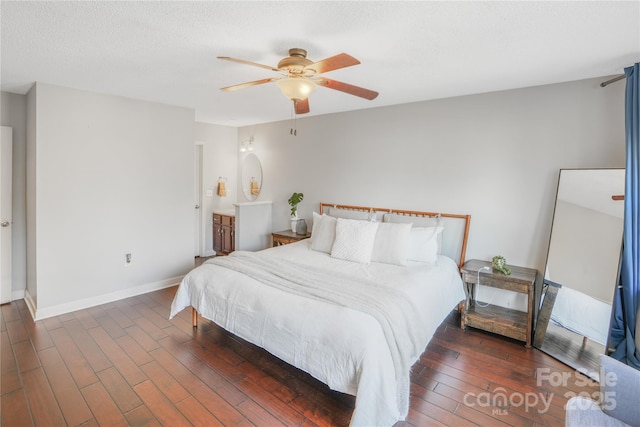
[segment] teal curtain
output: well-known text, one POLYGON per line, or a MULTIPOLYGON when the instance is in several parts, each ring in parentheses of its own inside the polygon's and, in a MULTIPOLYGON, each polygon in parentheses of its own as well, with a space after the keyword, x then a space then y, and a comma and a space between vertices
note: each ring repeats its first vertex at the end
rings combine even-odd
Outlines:
POLYGON ((614 321, 612 333, 612 344, 615 348, 612 357, 640 370, 640 351, 636 346, 636 338, 640 332, 636 329, 638 310, 640 303, 640 135, 640 63, 637 63, 625 69, 626 79, 625 112, 626 136, 626 163, 623 246, 620 281, 621 287, 619 300, 614 309, 614 321))

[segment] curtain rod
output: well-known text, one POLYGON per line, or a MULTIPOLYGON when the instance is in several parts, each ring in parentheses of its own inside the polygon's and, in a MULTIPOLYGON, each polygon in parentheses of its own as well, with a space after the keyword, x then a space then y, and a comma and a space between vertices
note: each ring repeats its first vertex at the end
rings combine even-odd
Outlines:
POLYGON ((600 83, 601 88, 602 87, 605 87, 610 84, 616 82, 625 78, 626 76, 625 74, 621 74, 607 81, 600 83))

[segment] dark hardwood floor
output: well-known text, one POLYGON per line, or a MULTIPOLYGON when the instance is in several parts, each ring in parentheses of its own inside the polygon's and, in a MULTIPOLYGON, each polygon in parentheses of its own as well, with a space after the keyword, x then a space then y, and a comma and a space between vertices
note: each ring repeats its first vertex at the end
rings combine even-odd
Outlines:
MULTIPOLYGON (((170 304, 177 287, 166 289, 39 321, 33 323, 23 300, 1 306, 1 426, 152 426, 250 426, 347 426, 354 406, 354 397, 331 391, 315 379, 203 319, 196 330, 191 327, 190 310, 185 310, 172 320, 168 320, 170 304)), ((595 393, 598 386, 537 349, 525 349, 522 343, 471 329, 459 330, 457 314, 454 310, 441 326, 420 359, 412 368, 411 407, 407 420, 397 426, 465 425, 504 426, 564 425, 564 405, 568 397, 580 392, 595 393), (570 378, 562 382, 562 374, 570 378)))

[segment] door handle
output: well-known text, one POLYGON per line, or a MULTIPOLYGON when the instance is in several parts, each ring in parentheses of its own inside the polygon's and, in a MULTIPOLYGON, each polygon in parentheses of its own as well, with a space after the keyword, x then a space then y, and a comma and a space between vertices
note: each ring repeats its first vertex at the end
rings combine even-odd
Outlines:
POLYGON ((198 205, 197 203, 195 206, 195 209, 199 209, 200 207, 199 203, 198 205))
POLYGON ((10 224, 10 222, 8 221, 2 221, 0 224, 3 227, 8 227, 10 224))

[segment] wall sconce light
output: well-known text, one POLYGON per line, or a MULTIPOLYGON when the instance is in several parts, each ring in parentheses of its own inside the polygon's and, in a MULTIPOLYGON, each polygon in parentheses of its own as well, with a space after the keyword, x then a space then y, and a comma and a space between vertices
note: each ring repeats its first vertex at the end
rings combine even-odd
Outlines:
POLYGON ((255 138, 251 137, 249 139, 241 142, 240 147, 240 152, 244 153, 245 152, 252 152, 254 149, 254 139, 255 138))

